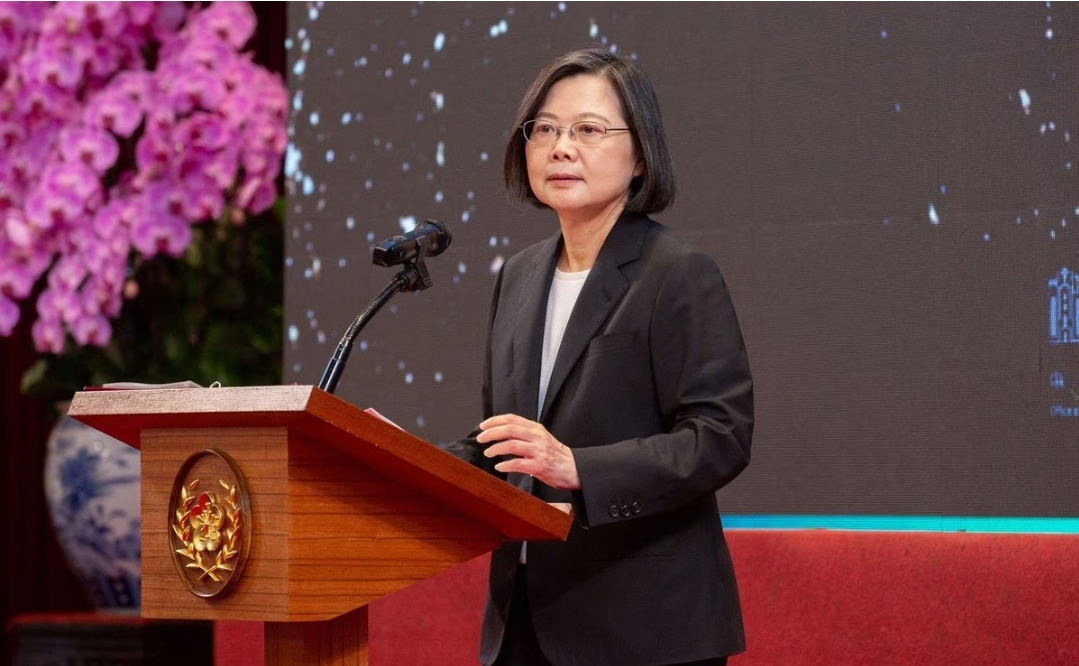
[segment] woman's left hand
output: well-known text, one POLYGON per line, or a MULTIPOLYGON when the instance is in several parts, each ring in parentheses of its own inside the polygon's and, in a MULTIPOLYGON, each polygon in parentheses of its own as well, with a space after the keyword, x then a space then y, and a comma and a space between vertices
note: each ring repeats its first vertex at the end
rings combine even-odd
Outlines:
POLYGON ((494 467, 497 471, 505 473, 516 472, 530 475, 554 488, 566 490, 576 490, 580 488, 580 481, 572 450, 557 440, 541 424, 513 414, 505 414, 492 417, 478 424, 482 432, 475 438, 481 444, 494 443, 485 449, 484 454, 488 458, 502 455, 519 456, 499 463, 494 467))

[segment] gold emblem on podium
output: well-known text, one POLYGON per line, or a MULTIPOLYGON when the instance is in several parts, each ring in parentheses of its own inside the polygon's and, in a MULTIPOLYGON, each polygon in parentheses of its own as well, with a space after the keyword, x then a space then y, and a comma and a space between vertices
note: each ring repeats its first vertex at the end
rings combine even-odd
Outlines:
POLYGON ((174 482, 169 504, 169 526, 172 560, 182 581, 193 594, 205 598, 221 596, 229 591, 239 579, 247 558, 251 538, 250 500, 242 474, 234 460, 222 451, 208 449, 193 455, 184 462, 174 482))

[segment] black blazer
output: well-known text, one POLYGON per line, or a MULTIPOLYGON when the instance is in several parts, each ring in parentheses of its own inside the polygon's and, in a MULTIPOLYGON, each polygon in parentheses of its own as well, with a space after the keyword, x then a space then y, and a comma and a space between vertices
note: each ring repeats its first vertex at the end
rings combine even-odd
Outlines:
MULTIPOLYGON (((749 463, 753 417, 752 382, 740 328, 723 279, 712 257, 683 243, 664 226, 644 216, 623 214, 608 236, 574 307, 555 363, 541 414, 537 414, 541 350, 548 294, 562 241, 560 233, 507 260, 496 283, 490 317, 484 388, 484 417, 510 412, 541 422, 555 437, 573 449, 583 489, 570 494, 516 473, 506 479, 548 501, 574 502, 575 521, 566 542, 529 542, 527 554, 527 588, 537 637, 548 660, 557 665, 620 666, 690 662, 744 651, 744 633, 734 573, 713 493, 734 479, 749 463)), ((519 559, 521 542, 507 542, 492 555, 480 659, 490 665, 498 654, 519 559)), ((490 471, 495 461, 484 459, 474 439, 450 443, 450 451, 490 471)))

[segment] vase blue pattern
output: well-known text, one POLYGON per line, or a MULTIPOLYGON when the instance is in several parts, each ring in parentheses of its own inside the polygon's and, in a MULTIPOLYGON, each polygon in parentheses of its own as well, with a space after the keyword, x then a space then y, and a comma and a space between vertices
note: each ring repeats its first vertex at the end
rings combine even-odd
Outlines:
POLYGON ((51 519, 60 544, 73 571, 82 584, 95 607, 101 610, 122 612, 139 610, 141 597, 140 451, 66 416, 62 416, 50 434, 45 465, 45 492, 51 519))

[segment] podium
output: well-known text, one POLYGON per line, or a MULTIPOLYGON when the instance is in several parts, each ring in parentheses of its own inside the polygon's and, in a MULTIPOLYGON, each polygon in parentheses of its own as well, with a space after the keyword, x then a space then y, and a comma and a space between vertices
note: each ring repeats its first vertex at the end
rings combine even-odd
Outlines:
MULTIPOLYGON (((75 394, 68 415, 141 450, 142 616, 165 619, 255 620, 265 622, 265 662, 270 665, 313 664, 368 665, 367 604, 496 548, 502 540, 565 540, 572 519, 563 512, 497 478, 314 386, 293 386, 119 390, 91 389, 75 394), (188 520, 211 495, 212 473, 193 481, 181 478, 193 461, 207 455, 219 456, 237 470, 238 484, 221 483, 233 504, 224 501, 226 524, 236 527, 232 552, 226 539, 215 551, 195 551, 188 520), (220 559, 225 552, 234 566, 225 589, 215 595, 193 586, 183 573, 194 556, 220 559), (177 509, 177 490, 192 511, 177 509)), ((225 565, 216 574, 230 574, 225 565)), ((212 572, 199 580, 216 579, 212 572)))

